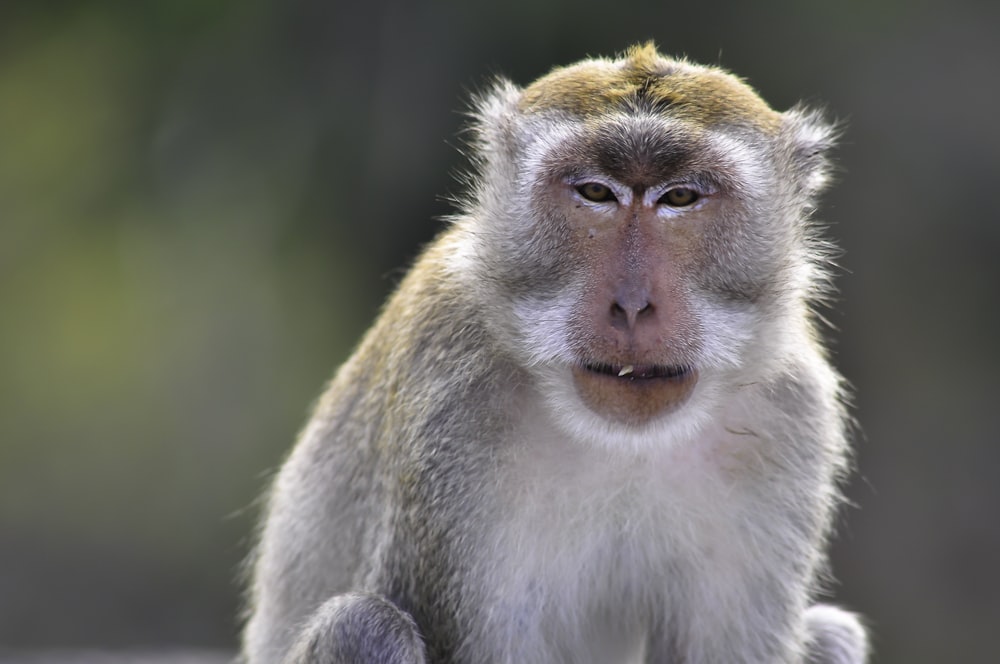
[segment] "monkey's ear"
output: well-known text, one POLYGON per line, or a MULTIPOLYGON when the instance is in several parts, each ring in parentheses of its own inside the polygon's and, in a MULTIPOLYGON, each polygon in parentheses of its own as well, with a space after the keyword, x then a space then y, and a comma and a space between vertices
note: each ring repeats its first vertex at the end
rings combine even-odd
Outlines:
POLYGON ((822 192, 830 181, 831 164, 829 154, 840 134, 840 128, 826 119, 821 111, 798 106, 783 114, 781 133, 791 172, 796 176, 797 184, 801 192, 811 198, 822 192))
POLYGON ((508 146, 514 134, 522 94, 523 90, 504 78, 498 78, 485 91, 474 96, 472 100, 472 108, 469 114, 472 120, 471 127, 475 142, 481 152, 487 152, 508 146))

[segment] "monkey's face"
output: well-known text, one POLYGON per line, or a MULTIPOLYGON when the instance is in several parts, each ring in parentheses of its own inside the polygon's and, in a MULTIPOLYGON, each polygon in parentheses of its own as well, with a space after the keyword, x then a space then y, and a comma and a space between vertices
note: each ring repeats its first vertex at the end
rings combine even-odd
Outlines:
POLYGON ((782 136, 782 119, 737 80, 714 71, 696 82, 689 66, 657 60, 639 72, 618 64, 602 63, 561 70, 510 98, 517 108, 504 117, 490 152, 481 224, 476 230, 489 280, 503 289, 502 299, 512 304, 515 351, 535 374, 559 422, 585 438, 634 442, 662 438, 665 429, 694 432, 711 416, 719 395, 780 365, 784 340, 801 327, 814 268, 809 257, 803 218, 809 202, 804 173, 792 172, 787 137, 782 136))
POLYGON ((613 131, 603 126, 583 149, 588 155, 553 156, 553 175, 537 194, 540 203, 552 205, 552 218, 561 218, 568 239, 567 254, 578 270, 573 294, 575 315, 567 321, 566 333, 576 359, 571 369, 574 389, 589 409, 616 422, 635 426, 677 409, 686 401, 699 380, 697 353, 702 346, 702 332, 684 276, 697 261, 693 226, 705 223, 719 205, 718 188, 699 176, 685 176, 677 167, 685 151, 666 139, 670 135, 659 131, 651 137, 663 146, 642 145, 631 131, 613 131))
POLYGON ((767 179, 753 146, 663 117, 623 115, 580 125, 574 139, 556 146, 547 145, 536 173, 529 175, 531 207, 539 213, 521 244, 522 248, 561 246, 558 268, 548 274, 549 289, 555 289, 564 316, 551 318, 552 311, 521 319, 529 339, 548 327, 545 336, 562 336, 572 391, 588 411, 616 426, 638 430, 682 412, 701 383, 740 367, 740 351, 751 332, 774 270, 776 236, 757 218, 761 205, 746 194, 747 185, 767 179))

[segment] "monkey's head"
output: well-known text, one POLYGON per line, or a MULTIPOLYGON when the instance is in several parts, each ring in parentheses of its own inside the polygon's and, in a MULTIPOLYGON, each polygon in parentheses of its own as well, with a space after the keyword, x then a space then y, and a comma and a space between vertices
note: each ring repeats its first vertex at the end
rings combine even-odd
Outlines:
POLYGON ((477 168, 470 197, 456 223, 461 243, 452 262, 457 272, 470 274, 501 341, 541 386, 556 421, 576 435, 595 441, 643 445, 670 429, 674 435, 695 432, 711 415, 722 394, 781 371, 795 337, 813 335, 809 305, 824 285, 822 244, 808 220, 816 196, 825 184, 833 130, 817 114, 798 109, 776 113, 740 80, 720 70, 662 57, 651 44, 631 49, 619 60, 590 60, 554 71, 523 89, 502 80, 477 103, 474 128, 477 168))

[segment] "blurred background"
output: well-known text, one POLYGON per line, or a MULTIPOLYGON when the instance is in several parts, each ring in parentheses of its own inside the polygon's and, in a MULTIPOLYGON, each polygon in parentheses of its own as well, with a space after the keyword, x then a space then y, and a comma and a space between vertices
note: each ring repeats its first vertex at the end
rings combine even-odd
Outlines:
POLYGON ((259 496, 335 366, 344 359, 409 261, 439 229, 464 160, 455 147, 468 94, 500 72, 523 84, 559 65, 654 38, 663 51, 734 69, 780 109, 804 98, 847 122, 838 184, 825 200, 822 216, 843 248, 840 299, 831 310, 836 363, 857 389, 858 468, 834 550, 837 600, 864 613, 873 627, 879 662, 994 662, 1000 614, 1000 229, 994 198, 1000 179, 1000 4, 972 0, 844 2, 547 2, 539 0, 344 3, 301 0, 74 1, 34 3, 7 0, 0 5, 0 648, 236 649, 240 562, 248 550, 259 496))

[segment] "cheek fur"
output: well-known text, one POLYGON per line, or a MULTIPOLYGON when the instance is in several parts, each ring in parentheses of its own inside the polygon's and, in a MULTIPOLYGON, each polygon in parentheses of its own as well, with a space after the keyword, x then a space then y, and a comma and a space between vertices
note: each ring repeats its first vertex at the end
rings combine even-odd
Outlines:
POLYGON ((705 225, 693 256, 690 274, 699 291, 710 293, 726 301, 754 303, 769 290, 776 266, 780 263, 774 233, 765 229, 755 220, 723 207, 718 214, 705 225))
POLYGON ((518 352, 524 356, 526 367, 556 364, 569 365, 576 361, 571 351, 572 346, 569 333, 574 315, 576 299, 568 293, 547 298, 527 297, 516 302, 513 310, 518 340, 518 352))

